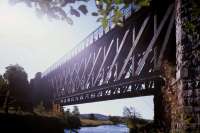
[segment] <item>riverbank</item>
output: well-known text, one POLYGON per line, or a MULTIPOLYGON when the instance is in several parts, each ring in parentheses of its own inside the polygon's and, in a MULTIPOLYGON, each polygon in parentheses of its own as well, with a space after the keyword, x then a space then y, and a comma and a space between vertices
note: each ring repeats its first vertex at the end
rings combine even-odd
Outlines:
POLYGON ((12 133, 16 132, 23 133, 63 133, 65 128, 69 128, 68 127, 67 123, 63 120, 58 118, 48 117, 33 115, 27 115, 9 114, 4 114, 0 113, 0 132, 5 133, 12 133))
POLYGON ((85 119, 81 119, 81 123, 82 127, 94 127, 104 125, 112 125, 115 124, 111 121, 107 120, 95 120, 85 119))

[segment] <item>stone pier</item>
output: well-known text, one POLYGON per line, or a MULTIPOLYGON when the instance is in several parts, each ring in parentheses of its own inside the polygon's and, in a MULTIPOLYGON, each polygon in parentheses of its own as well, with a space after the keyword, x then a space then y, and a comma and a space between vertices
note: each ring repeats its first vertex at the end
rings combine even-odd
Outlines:
POLYGON ((176 59, 177 63, 176 70, 177 68, 176 77, 179 93, 178 95, 180 104, 182 104, 184 109, 183 109, 185 114, 183 118, 183 121, 185 125, 186 132, 190 132, 195 133, 200 131, 200 33, 199 35, 200 27, 200 17, 199 15, 200 13, 196 12, 197 9, 200 10, 200 2, 197 0, 176 0, 176 19, 176 59))

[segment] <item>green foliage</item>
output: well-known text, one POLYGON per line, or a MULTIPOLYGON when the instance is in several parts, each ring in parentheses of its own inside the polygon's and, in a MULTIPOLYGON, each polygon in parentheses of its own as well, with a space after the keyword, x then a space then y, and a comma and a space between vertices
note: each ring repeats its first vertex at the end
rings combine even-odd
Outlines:
POLYGON ((150 6, 150 1, 148 0, 137 0, 136 3, 137 4, 141 6, 150 6))
MULTIPOLYGON (((199 24, 197 24, 196 25, 195 20, 199 19, 200 15, 200 4, 199 0, 192 0, 190 1, 191 5, 191 12, 190 10, 191 15, 190 19, 186 21, 183 25, 184 26, 187 33, 191 33, 192 31, 192 33, 196 32, 199 33, 199 32, 198 28, 197 28, 199 24)), ((189 9, 184 9, 187 10, 189 9)))
POLYGON ((108 24, 108 21, 109 19, 105 17, 103 19, 102 17, 101 23, 104 29, 106 28, 108 24))
MULTIPOLYGON (((98 20, 100 19, 103 21, 101 21, 103 28, 106 28, 108 24, 108 18, 109 14, 113 13, 112 21, 115 25, 122 26, 123 26, 122 19, 124 18, 122 18, 123 16, 120 10, 119 6, 123 6, 127 7, 130 4, 135 4, 141 6, 149 6, 150 4, 150 0, 96 0, 96 2, 98 10, 99 17, 98 20)), ((98 14, 94 13, 95 16, 98 14)))

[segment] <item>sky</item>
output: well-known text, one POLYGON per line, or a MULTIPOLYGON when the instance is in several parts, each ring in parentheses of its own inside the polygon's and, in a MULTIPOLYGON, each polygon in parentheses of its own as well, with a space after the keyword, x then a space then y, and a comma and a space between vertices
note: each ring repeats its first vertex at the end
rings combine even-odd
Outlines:
MULTIPOLYGON (((28 74, 29 79, 33 78, 36 72, 43 72, 60 58, 68 52, 83 39, 90 33, 96 29, 99 25, 96 21, 96 17, 93 17, 89 14, 85 16, 83 15, 79 18, 72 17, 74 21, 74 25, 72 26, 63 21, 54 20, 50 20, 46 18, 38 18, 33 9, 27 7, 23 4, 18 4, 14 6, 9 5, 6 0, 0 0, 0 74, 3 74, 5 71, 5 67, 11 64, 18 64, 22 66, 28 74)), ((131 98, 119 100, 114 100, 110 101, 85 104, 78 105, 81 113, 101 113, 107 115, 122 115, 124 105, 125 106, 134 106, 139 113, 144 117, 142 118, 153 119, 153 99, 152 95, 147 97, 131 98)), ((90 12, 91 11, 95 10, 94 0, 90 0, 88 8, 90 12)), ((65 108, 72 108, 72 105, 65 108)))

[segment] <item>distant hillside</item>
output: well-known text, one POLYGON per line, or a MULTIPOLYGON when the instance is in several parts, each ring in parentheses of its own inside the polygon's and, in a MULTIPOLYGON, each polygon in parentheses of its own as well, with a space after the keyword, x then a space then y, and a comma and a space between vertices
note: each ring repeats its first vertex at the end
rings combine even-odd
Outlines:
MULTIPOLYGON (((107 116, 102 114, 92 113, 94 116, 96 120, 100 120, 105 121, 110 120, 110 117, 115 118, 116 118, 122 122, 124 122, 128 119, 122 116, 107 116)), ((153 120, 149 120, 141 118, 136 118, 136 121, 139 123, 149 123, 153 122, 153 120)), ((81 114, 80 117, 82 119, 90 119, 91 118, 91 114, 81 114)))
MULTIPOLYGON (((94 117, 98 120, 109 120, 109 117, 105 115, 99 114, 94 113, 94 117)), ((90 119, 90 115, 92 114, 82 114, 81 113, 80 118, 85 119, 90 119)))

